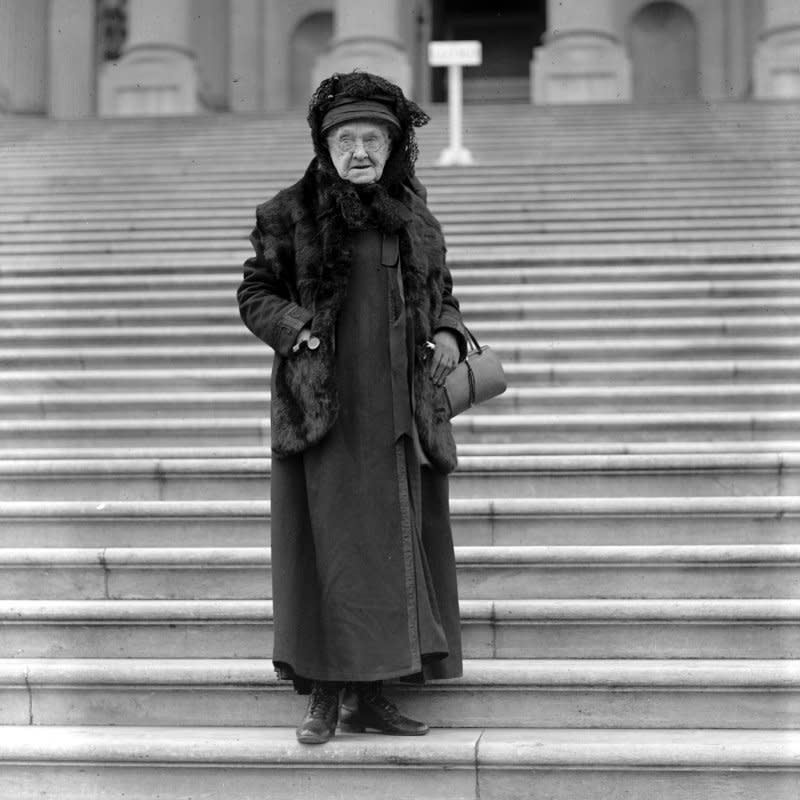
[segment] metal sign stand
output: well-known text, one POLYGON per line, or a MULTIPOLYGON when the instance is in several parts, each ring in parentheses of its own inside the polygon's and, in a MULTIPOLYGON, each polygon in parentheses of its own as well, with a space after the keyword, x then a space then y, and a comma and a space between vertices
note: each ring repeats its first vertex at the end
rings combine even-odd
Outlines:
POLYGON ((474 161, 470 152, 463 144, 462 136, 463 122, 463 67, 480 65, 482 58, 482 47, 479 41, 443 41, 429 43, 429 62, 431 66, 448 66, 448 103, 450 144, 441 154, 437 162, 438 166, 472 165, 474 161))

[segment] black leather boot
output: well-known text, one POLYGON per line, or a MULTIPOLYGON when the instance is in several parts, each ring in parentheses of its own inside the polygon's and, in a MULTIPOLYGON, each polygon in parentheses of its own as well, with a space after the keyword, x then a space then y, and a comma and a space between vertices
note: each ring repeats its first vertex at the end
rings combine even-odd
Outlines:
POLYGON ((382 686, 380 682, 372 683, 357 683, 345 690, 339 712, 340 729, 344 732, 363 732, 369 729, 388 735, 411 736, 425 735, 429 730, 428 724, 405 717, 382 693, 382 686))
POLYGON ((297 740, 304 744, 322 744, 328 741, 334 735, 337 723, 339 703, 339 687, 335 684, 314 682, 305 717, 297 730, 297 740))

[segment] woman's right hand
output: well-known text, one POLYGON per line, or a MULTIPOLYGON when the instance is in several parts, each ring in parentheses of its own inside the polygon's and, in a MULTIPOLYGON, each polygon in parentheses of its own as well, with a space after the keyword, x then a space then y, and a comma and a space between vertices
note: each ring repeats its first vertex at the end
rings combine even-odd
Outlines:
POLYGON ((292 348, 292 352, 296 353, 300 351, 304 345, 308 342, 311 336, 311 331, 309 327, 303 327, 299 332, 292 348))

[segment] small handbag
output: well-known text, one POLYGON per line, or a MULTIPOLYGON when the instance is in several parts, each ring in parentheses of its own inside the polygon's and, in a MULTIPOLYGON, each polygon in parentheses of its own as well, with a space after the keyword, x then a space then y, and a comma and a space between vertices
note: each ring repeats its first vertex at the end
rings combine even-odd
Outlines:
POLYGON ((481 346, 471 331, 465 328, 470 348, 464 361, 460 362, 446 379, 445 390, 450 410, 450 419, 475 405, 486 401, 503 393, 508 386, 500 359, 489 346, 481 346))

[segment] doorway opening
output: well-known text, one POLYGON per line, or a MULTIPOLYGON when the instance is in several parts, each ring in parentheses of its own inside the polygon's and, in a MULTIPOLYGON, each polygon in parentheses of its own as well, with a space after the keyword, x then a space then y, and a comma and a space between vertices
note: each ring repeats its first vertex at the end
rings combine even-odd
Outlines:
MULTIPOLYGON (((547 29, 546 18, 546 0, 493 0, 492 4, 481 0, 434 0, 432 34, 434 40, 477 40, 482 42, 483 60, 482 66, 466 68, 464 72, 464 101, 530 101, 530 64, 534 48, 540 44, 547 29)), ((446 70, 434 69, 432 79, 433 99, 438 102, 446 100, 446 70)))
POLYGON ((320 12, 309 15, 299 22, 291 37, 290 46, 290 73, 289 99, 292 106, 304 106, 313 92, 312 76, 315 63, 320 53, 324 53, 328 48, 333 35, 333 12, 320 12))

